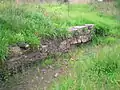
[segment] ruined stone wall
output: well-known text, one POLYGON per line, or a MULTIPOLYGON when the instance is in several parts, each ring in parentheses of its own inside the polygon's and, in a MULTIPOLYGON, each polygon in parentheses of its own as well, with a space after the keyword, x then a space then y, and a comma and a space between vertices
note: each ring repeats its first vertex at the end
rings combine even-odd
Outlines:
POLYGON ((29 44, 21 43, 15 45, 17 46, 12 46, 9 48, 9 52, 10 54, 8 59, 5 63, 8 69, 13 71, 14 69, 19 68, 22 66, 26 65, 30 63, 33 63, 39 60, 45 59, 46 58, 50 55, 53 55, 57 53, 63 53, 67 52, 72 48, 70 47, 77 44, 81 45, 79 44, 85 43, 91 40, 92 38, 92 34, 93 26, 95 25, 91 24, 87 24, 83 26, 74 26, 69 28, 68 31, 69 32, 71 33, 71 36, 66 38, 59 38, 47 39, 41 40, 41 44, 39 48, 35 50, 31 50, 31 47, 30 49, 29 44))

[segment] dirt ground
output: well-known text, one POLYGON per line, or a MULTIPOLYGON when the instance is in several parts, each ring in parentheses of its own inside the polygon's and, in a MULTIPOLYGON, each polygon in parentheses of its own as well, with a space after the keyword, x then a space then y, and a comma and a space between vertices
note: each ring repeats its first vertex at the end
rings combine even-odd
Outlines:
POLYGON ((25 71, 24 72, 24 69, 22 73, 18 73, 9 78, 10 79, 6 82, 5 82, 1 85, 0 86, 0 90, 49 90, 49 87, 51 87, 51 84, 55 82, 54 81, 58 79, 58 77, 60 77, 62 75, 67 75, 65 74, 69 73, 68 65, 68 61, 62 58, 56 61, 54 58, 55 61, 53 62, 56 62, 50 65, 47 65, 43 67, 41 64, 36 66, 36 65, 31 68, 29 68, 29 69, 25 71))

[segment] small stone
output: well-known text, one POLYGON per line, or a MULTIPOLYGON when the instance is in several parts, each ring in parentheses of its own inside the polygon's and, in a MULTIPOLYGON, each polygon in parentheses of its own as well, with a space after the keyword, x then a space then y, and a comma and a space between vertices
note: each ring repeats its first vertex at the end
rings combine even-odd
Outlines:
POLYGON ((61 42, 59 47, 62 48, 64 48, 65 47, 67 43, 66 40, 62 42, 61 42))
POLYGON ((49 83, 48 84, 51 82, 46 80, 45 79, 45 83, 49 83))
POLYGON ((36 79, 38 79, 38 76, 36 76, 36 79))
POLYGON ((42 81, 44 78, 45 77, 41 77, 42 81))
POLYGON ((43 90, 47 90, 47 87, 44 87, 43 90))
POLYGON ((78 40, 77 38, 77 42, 80 43, 82 42, 80 37, 78 40))
POLYGON ((31 46, 27 43, 23 42, 21 42, 17 43, 18 46, 23 49, 27 49, 31 46))
POLYGON ((34 82, 34 79, 32 79, 31 82, 34 82))
POLYGON ((77 44, 77 40, 78 39, 74 38, 71 40, 71 44, 77 44))
POLYGON ((54 69, 53 66, 49 65, 50 70, 51 69, 54 69))
POLYGON ((41 46, 42 50, 42 51, 47 52, 48 50, 48 45, 43 45, 41 46))
POLYGON ((33 61, 33 59, 28 59, 31 61, 33 61))
POLYGON ((47 46, 49 45, 43 45, 40 47, 45 48, 49 47, 47 46))
POLYGON ((27 58, 26 54, 25 56, 24 54, 24 58, 27 58))
POLYGON ((82 41, 84 43, 90 40, 88 38, 87 36, 83 36, 82 41))
POLYGON ((67 42, 65 39, 63 42, 60 43, 64 45, 68 43, 67 42))
POLYGON ((54 77, 57 78, 59 74, 60 73, 55 73, 54 77))

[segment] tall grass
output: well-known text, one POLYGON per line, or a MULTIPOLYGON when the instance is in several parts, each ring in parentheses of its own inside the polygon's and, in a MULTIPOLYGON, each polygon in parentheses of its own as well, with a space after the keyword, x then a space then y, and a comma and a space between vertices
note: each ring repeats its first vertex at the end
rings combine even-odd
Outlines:
POLYGON ((85 4, 81 5, 77 4, 73 5, 75 4, 70 4, 69 7, 69 12, 68 10, 68 6, 66 4, 58 5, 54 4, 56 5, 46 5, 42 6, 45 7, 47 11, 52 12, 56 15, 56 17, 52 17, 52 19, 55 23, 58 26, 65 27, 69 27, 77 25, 89 24, 90 23, 95 24, 95 34, 93 38, 93 43, 102 44, 110 44, 116 42, 117 38, 119 38, 120 35, 119 30, 120 26, 118 20, 116 20, 116 16, 115 15, 117 14, 111 14, 113 13, 108 14, 99 9, 99 8, 103 8, 104 11, 107 10, 106 7, 104 6, 110 6, 108 7, 107 7, 109 10, 109 12, 113 12, 114 9, 115 11, 116 9, 113 3, 110 4, 110 5, 103 3, 98 3, 95 6, 94 4, 90 5, 85 4), (112 11, 111 6, 115 8, 113 9, 112 11))
POLYGON ((108 46, 96 48, 98 50, 92 51, 90 51, 90 53, 85 55, 86 52, 79 56, 80 58, 74 61, 69 61, 73 63, 71 65, 73 69, 70 73, 70 76, 69 73, 66 77, 68 78, 64 78, 60 79, 63 80, 58 82, 53 86, 52 90, 119 90, 120 86, 120 54, 119 49, 120 51, 120 45, 118 45, 119 43, 116 46, 116 44, 111 47, 112 46, 108 46))
POLYGON ((70 26, 78 25, 82 25, 86 23, 91 23, 95 24, 96 29, 97 31, 96 33, 100 35, 113 34, 113 33, 118 34, 116 33, 119 27, 119 25, 115 19, 114 17, 110 16, 105 16, 107 15, 103 13, 99 13, 101 12, 97 10, 96 9, 94 6, 86 5, 81 5, 77 4, 79 5, 70 4, 69 9, 69 17, 68 14, 68 7, 65 5, 49 5, 51 6, 47 5, 45 6, 50 13, 51 10, 51 12, 55 11, 56 15, 59 15, 59 19, 58 17, 53 18, 57 24, 64 24, 64 25, 69 27, 70 26), (57 20, 58 19, 60 20, 57 20))
POLYGON ((120 88, 119 82, 120 78, 119 76, 120 74, 120 66, 119 68, 120 63, 119 60, 120 56, 119 53, 120 47, 119 45, 117 46, 110 48, 112 47, 106 47, 99 51, 94 55, 88 59, 85 59, 87 60, 79 63, 77 63, 76 72, 77 77, 76 86, 77 89, 74 90, 79 90, 80 88, 84 90, 84 89, 88 90, 88 89, 92 90, 92 88, 96 89, 96 90, 100 89, 105 90, 116 90, 120 88))

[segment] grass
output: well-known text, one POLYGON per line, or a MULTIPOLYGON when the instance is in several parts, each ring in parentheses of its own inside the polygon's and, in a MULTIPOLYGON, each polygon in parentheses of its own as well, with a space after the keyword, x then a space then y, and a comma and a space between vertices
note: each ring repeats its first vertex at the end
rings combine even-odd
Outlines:
MULTIPOLYGON (((119 52, 120 48, 119 43, 115 44, 112 44, 119 40, 120 35, 119 30, 120 26, 114 15, 109 15, 99 11, 94 6, 86 5, 78 5, 70 4, 69 8, 69 10, 67 5, 65 4, 54 4, 50 5, 48 4, 44 5, 30 4, 22 4, 18 5, 5 2, 6 3, 0 2, 0 41, 1 39, 0 46, 0 60, 3 61, 5 60, 9 52, 8 49, 9 46, 18 42, 25 42, 29 43, 32 48, 37 48, 40 44, 40 40, 43 38, 58 38, 65 37, 69 35, 66 29, 71 26, 88 24, 90 23, 95 24, 95 34, 93 39, 93 43, 98 44, 108 44, 112 46, 105 46, 103 49, 103 46, 96 48, 96 52, 95 52, 90 49, 87 50, 87 52, 83 50, 83 52, 82 52, 78 50, 78 52, 76 56, 75 62, 69 60, 69 62, 73 69, 69 75, 64 77, 59 82, 54 84, 52 89, 55 90, 94 90, 92 89, 99 90, 97 89, 104 90, 119 90, 120 86, 120 79, 119 75, 120 71, 120 60, 119 62, 120 54, 119 52)), ((42 63, 43 67, 52 63, 52 59, 49 59, 42 63)))
POLYGON ((44 11, 40 5, 17 5, 9 3, 0 3, 0 31, 0 41, 1 39, 0 46, 0 58, 1 60, 5 60, 6 55, 9 53, 8 50, 9 45, 16 44, 14 43, 21 42, 25 42, 29 43, 31 47, 38 47, 40 44, 40 38, 54 38, 61 37, 65 35, 66 35, 67 31, 63 30, 59 31, 57 31, 55 26, 54 26, 53 22, 50 18, 50 17, 45 15, 44 12, 44 11), (31 8, 33 9, 35 10, 31 10, 31 8))
POLYGON ((95 48, 94 46, 94 50, 91 48, 83 49, 81 48, 77 50, 77 54, 74 60, 73 61, 69 60, 68 59, 69 65, 71 68, 72 66, 71 72, 66 75, 67 76, 60 77, 60 79, 53 84, 51 89, 49 90, 119 90, 120 86, 120 60, 119 62, 120 56, 120 52, 119 54, 120 47, 119 43, 115 43, 117 44, 112 44, 112 47, 111 45, 105 46, 98 46, 95 48))
MULTIPOLYGON (((63 25, 70 27, 68 26, 78 25, 82 25, 86 23, 92 23, 96 25, 96 28, 98 32, 97 33, 102 35, 105 34, 110 33, 108 34, 112 33, 113 29, 115 33, 115 29, 119 28, 119 25, 118 25, 116 20, 112 17, 111 16, 107 16, 103 13, 101 13, 94 8, 93 6, 87 5, 81 5, 77 4, 79 5, 70 5, 69 8, 69 17, 68 14, 68 9, 66 5, 57 5, 59 6, 54 5, 48 6, 48 9, 46 10, 50 11, 51 9, 51 12, 55 11, 56 17, 57 15, 56 13, 58 13, 59 18, 55 17, 57 18, 52 19, 58 24, 65 24, 63 25), (54 20, 56 19, 60 19, 58 20, 54 20), (94 20, 93 18, 94 16, 94 20)), ((46 5, 45 7, 47 7, 46 5)))
MULTIPOLYGON (((95 34, 93 40, 94 38, 93 42, 98 44, 107 44, 116 42, 120 35, 118 32, 119 32, 119 23, 116 19, 117 15, 116 17, 115 14, 110 13, 108 14, 100 11, 103 11, 99 9, 100 7, 102 8, 103 6, 104 11, 106 10, 105 6, 106 5, 102 3, 100 4, 97 3, 95 7, 94 3, 91 7, 91 5, 82 4, 84 5, 75 4, 74 6, 74 4, 70 4, 69 6, 69 10, 68 11, 68 6, 64 5, 65 4, 61 5, 46 5, 42 7, 45 7, 47 11, 52 12, 54 12, 56 16, 51 19, 55 22, 56 26, 67 27, 69 27, 77 25, 81 25, 88 24, 90 23, 95 24, 95 34), (97 4, 99 7, 98 9, 97 4)), ((113 7, 113 3, 112 5, 109 5, 109 7, 107 7, 109 10, 109 12, 112 12, 111 6, 113 7)), ((115 6, 113 10, 117 10, 115 8, 115 6)))
MULTIPOLYGON (((97 46, 96 50, 94 52, 95 47, 94 48, 82 51, 81 48, 78 51, 75 56, 74 61, 71 61, 69 58, 68 61, 72 69, 70 73, 68 73, 68 75, 60 77, 58 81, 55 82, 50 90, 119 90, 120 86, 120 60, 119 62, 120 56, 120 52, 119 54, 120 47, 119 43, 115 44, 117 40, 118 42, 119 40, 119 23, 114 19, 116 19, 115 12, 113 15, 112 9, 109 9, 110 11, 106 13, 104 12, 100 12, 96 11, 96 9, 87 5, 70 5, 69 15, 70 16, 66 18, 65 13, 66 10, 61 8, 57 11, 60 12, 61 12, 61 21, 56 23, 65 22, 66 27, 67 26, 80 25, 87 23, 94 23, 95 25, 96 31, 93 43, 95 42, 95 46, 96 46, 96 43, 100 45, 101 46, 97 46), (112 15, 111 13, 112 11, 112 15), (107 43, 107 47, 106 45, 107 43)), ((105 3, 103 8, 101 3, 99 6, 100 6, 104 9, 106 4, 105 3)), ((101 7, 96 6, 97 10, 101 7)), ((66 11, 66 15, 68 14, 66 11)), ((72 54, 74 57, 73 53, 72 54)))
MULTIPOLYGON (((96 37, 95 42, 99 43, 98 37, 101 36, 109 35, 119 37, 119 27, 120 27, 117 21, 111 16, 107 16, 103 13, 101 13, 94 8, 93 6, 87 5, 76 5, 70 4, 69 8, 68 9, 68 5, 64 4, 48 4, 44 5, 30 4, 23 4, 17 5, 14 3, 4 2, 0 2, 0 21, 1 19, 0 26, 0 31, 1 29, 0 36, 1 41, 0 44, 0 58, 1 60, 5 60, 9 52, 8 53, 8 48, 9 46, 18 42, 25 42, 29 43, 32 48, 39 47, 41 38, 56 38, 69 36, 69 35, 66 29, 69 27, 77 25, 83 25, 89 23, 95 24, 95 28, 96 30, 95 34, 97 35, 97 39, 96 37)), ((112 40, 110 36, 110 39, 108 40, 112 40)), ((113 39, 112 39, 113 42, 115 40, 113 39)))
POLYGON ((51 58, 49 58, 47 59, 40 64, 42 67, 47 67, 48 65, 52 65, 54 62, 55 61, 51 58))

